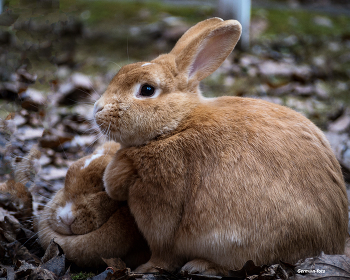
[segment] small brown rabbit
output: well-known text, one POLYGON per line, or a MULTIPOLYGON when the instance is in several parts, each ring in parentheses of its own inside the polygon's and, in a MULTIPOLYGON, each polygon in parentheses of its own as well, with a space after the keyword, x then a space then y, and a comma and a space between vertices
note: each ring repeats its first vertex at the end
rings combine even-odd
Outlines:
POLYGON ((150 260, 135 270, 139 272, 153 272, 156 265, 168 270, 178 269, 209 274, 227 274, 228 270, 240 268, 250 258, 258 265, 275 263, 281 260, 292 263, 302 258, 318 255, 323 251, 328 254, 343 254, 347 234, 347 195, 340 167, 323 133, 310 121, 300 114, 286 107, 256 99, 235 97, 203 98, 199 89, 199 82, 217 69, 234 48, 241 34, 241 25, 235 20, 224 21, 218 18, 211 18, 194 26, 183 35, 169 54, 161 55, 150 62, 141 62, 122 67, 99 100, 95 104, 95 119, 102 131, 110 131, 109 136, 121 143, 122 147, 107 167, 103 178, 107 193, 117 201, 127 201, 138 226, 149 244, 152 255, 150 260))
POLYGON ((59 191, 44 209, 39 221, 38 233, 41 244, 46 249, 52 238, 61 246, 65 253, 67 258, 75 262, 78 266, 89 267, 94 267, 105 265, 102 258, 120 257, 131 268, 138 266, 149 259, 150 255, 147 244, 140 233, 126 203, 112 200, 104 190, 102 178, 104 170, 120 146, 118 143, 108 142, 91 154, 73 163, 68 170, 64 188, 59 191))

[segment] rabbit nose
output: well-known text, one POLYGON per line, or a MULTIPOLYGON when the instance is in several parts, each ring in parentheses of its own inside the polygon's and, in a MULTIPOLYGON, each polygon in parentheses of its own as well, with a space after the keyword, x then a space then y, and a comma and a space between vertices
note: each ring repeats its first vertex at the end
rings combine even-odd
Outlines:
POLYGON ((64 224, 68 226, 69 226, 75 221, 75 217, 74 217, 71 215, 65 214, 67 215, 58 216, 59 220, 64 224))
POLYGON ((70 226, 75 220, 75 218, 71 210, 71 204, 69 203, 68 202, 65 206, 60 208, 57 213, 57 219, 64 224, 68 226, 70 226))
POLYGON ((94 109, 93 113, 95 117, 95 114, 103 110, 104 106, 100 105, 97 100, 94 105, 94 109))

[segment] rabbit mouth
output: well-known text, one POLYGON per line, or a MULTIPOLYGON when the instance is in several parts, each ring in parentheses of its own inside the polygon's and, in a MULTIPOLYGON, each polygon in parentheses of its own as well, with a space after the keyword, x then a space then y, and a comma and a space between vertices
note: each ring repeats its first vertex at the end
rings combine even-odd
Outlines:
POLYGON ((58 219, 51 219, 49 222, 50 227, 56 232, 61 234, 64 235, 74 235, 74 234, 71 229, 69 225, 67 225, 58 219))
POLYGON ((98 127, 99 131, 109 139, 118 142, 120 141, 121 134, 121 130, 119 126, 120 118, 119 116, 109 115, 109 120, 103 116, 103 112, 98 112, 95 116, 95 122, 98 127))
POLYGON ((112 121, 111 121, 106 124, 99 125, 99 129, 103 135, 105 135, 107 138, 108 139, 118 142, 120 141, 121 133, 119 127, 112 124, 112 121))
POLYGON ((120 121, 120 117, 119 114, 115 114, 108 112, 104 112, 104 109, 103 111, 97 112, 94 117, 95 122, 99 129, 104 135, 108 136, 109 132, 111 134, 118 133, 120 132, 118 126, 118 122, 120 121))
POLYGON ((108 104, 102 107, 98 108, 94 108, 94 118, 95 122, 101 131, 102 133, 107 134, 107 132, 120 133, 119 126, 122 125, 122 117, 125 116, 126 111, 130 108, 130 105, 125 103, 117 102, 113 102, 115 103, 108 104))

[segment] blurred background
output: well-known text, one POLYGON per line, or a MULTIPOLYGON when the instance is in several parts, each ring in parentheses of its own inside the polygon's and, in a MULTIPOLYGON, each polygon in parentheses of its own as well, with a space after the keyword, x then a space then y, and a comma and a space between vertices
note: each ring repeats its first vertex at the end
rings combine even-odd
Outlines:
MULTIPOLYGON (((209 97, 229 95, 259 98, 290 107, 304 114, 325 132, 343 169, 345 178, 349 187, 350 179, 350 5, 349 0, 251 0, 200 0, 171 0, 157 1, 135 0, 131 1, 95 0, 13 0, 1 1, 0 34, 0 182, 13 177, 14 158, 26 155, 33 145, 38 145, 42 155, 39 161, 40 170, 36 177, 33 191, 48 198, 62 186, 67 168, 75 160, 92 151, 96 144, 104 140, 90 122, 92 104, 105 90, 109 82, 123 65, 137 61, 148 61, 171 49, 179 38, 189 27, 202 20, 215 16, 240 18, 244 25, 244 33, 241 43, 215 73, 203 81, 201 88, 204 95, 209 97)), ((37 196, 36 201, 46 203, 45 198, 37 196)))

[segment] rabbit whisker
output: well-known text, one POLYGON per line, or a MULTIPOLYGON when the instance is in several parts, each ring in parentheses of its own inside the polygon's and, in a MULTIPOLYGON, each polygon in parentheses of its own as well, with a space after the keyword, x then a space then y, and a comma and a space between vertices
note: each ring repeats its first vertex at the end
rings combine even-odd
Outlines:
POLYGON ((49 203, 53 203, 58 206, 61 206, 56 202, 52 200, 54 199, 50 199, 46 204, 43 204, 39 202, 35 202, 38 203, 38 204, 43 206, 46 207, 46 206, 50 208, 48 205, 49 203))
POLYGON ((49 215, 48 217, 42 218, 40 216, 40 222, 48 220, 52 219, 51 218, 49 215))
MULTIPOLYGON (((92 84, 91 82, 91 85, 90 85, 93 90, 94 90, 95 94, 97 94, 100 98, 100 95, 95 89, 92 84)), ((95 97, 91 95, 91 98, 93 98, 95 97)), ((92 99, 95 101, 97 101, 97 99, 92 99)))
MULTIPOLYGON (((110 146, 107 152, 107 154, 106 152, 103 158, 103 161, 100 162, 100 167, 102 165, 104 160, 109 153, 111 148, 111 146, 110 146)), ((110 128, 111 122, 110 120, 106 135, 108 136, 108 133, 108 132, 110 128)), ((108 138, 108 142, 109 140, 109 136, 108 138)))
POLYGON ((36 195, 38 195, 49 200, 50 202, 51 198, 45 196, 39 193, 36 193, 36 195))
POLYGON ((46 227, 45 228, 41 230, 36 233, 25 242, 22 244, 21 244, 20 248, 23 248, 27 242, 28 242, 35 237, 41 232, 48 229, 50 227, 48 226, 46 227))
POLYGON ((119 67, 118 71, 119 70, 122 68, 119 64, 118 64, 113 61, 109 60, 107 61, 113 63, 119 67))
POLYGON ((53 209, 55 208, 49 206, 46 204, 41 203, 37 202, 38 206, 39 205, 53 209))
POLYGON ((61 142, 60 141, 60 146, 64 154, 66 159, 68 159, 68 158, 67 154, 66 154, 61 142))

